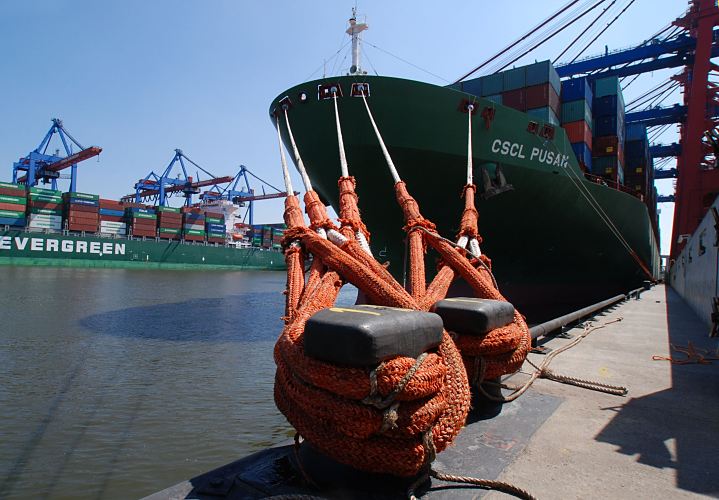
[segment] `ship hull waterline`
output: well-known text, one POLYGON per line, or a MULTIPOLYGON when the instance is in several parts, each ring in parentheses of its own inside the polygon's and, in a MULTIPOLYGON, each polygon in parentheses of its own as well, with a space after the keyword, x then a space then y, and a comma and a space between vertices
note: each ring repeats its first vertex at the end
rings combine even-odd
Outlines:
POLYGON ((624 245, 631 247, 656 279, 660 268, 657 242, 645 204, 633 195, 584 180, 563 129, 557 127, 552 140, 527 131, 534 117, 452 89, 396 78, 362 76, 320 80, 300 85, 280 94, 271 105, 271 114, 279 113, 284 144, 292 151, 280 102, 290 101, 288 116, 295 140, 316 191, 334 207, 338 207, 337 181, 340 171, 333 100, 317 98, 320 85, 336 84, 343 90, 338 105, 350 175, 355 176, 363 218, 372 233, 371 248, 380 261, 387 261, 395 277, 404 278, 405 250, 402 214, 394 198, 393 183, 361 98, 350 96, 351 83, 369 83, 370 95, 367 100, 393 160, 410 193, 416 198, 425 217, 435 222, 441 235, 453 239, 458 229, 467 164, 467 115, 462 106, 467 100, 473 101, 478 112, 473 117, 473 158, 475 182, 482 192, 483 169, 491 179, 498 164, 512 189, 477 203, 483 252, 490 256, 501 291, 534 323, 640 286, 648 277, 624 245), (624 242, 614 234, 601 215, 602 210, 614 224, 624 242), (488 123, 480 113, 486 108, 494 109, 494 118, 488 123))

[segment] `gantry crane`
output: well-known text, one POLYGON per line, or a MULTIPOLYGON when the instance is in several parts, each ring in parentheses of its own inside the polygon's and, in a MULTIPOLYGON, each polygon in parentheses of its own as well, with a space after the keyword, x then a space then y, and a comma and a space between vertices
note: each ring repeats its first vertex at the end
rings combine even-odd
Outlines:
POLYGON ((134 202, 139 203, 146 200, 151 200, 164 207, 167 202, 167 198, 175 194, 182 194, 185 198, 185 205, 192 206, 192 195, 201 193, 199 188, 232 182, 233 178, 228 176, 216 177, 186 156, 181 149, 175 149, 175 155, 163 173, 159 175, 152 171, 146 176, 135 184, 135 194, 126 195, 121 200, 127 202, 134 202), (185 160, 189 163, 209 176, 211 178, 204 180, 193 180, 193 177, 188 175, 185 160), (173 169, 176 164, 180 166, 181 171, 175 178, 171 177, 173 169))
MULTIPOLYGON (((719 71, 719 67, 711 62, 711 58, 719 56, 719 30, 714 29, 719 23, 719 8, 715 0, 691 0, 689 9, 684 16, 675 20, 672 24, 683 31, 678 35, 666 40, 655 39, 636 47, 557 66, 560 77, 584 74, 590 79, 633 75, 663 68, 684 67, 681 73, 673 77, 683 88, 683 104, 664 108, 655 107, 626 115, 627 123, 640 122, 649 126, 673 123, 679 123, 680 144, 654 147, 654 152, 677 156, 677 168, 670 173, 677 176, 671 253, 672 259, 678 255, 687 239, 681 236, 693 233, 710 205, 719 194, 719 171, 716 160, 717 144, 712 139, 718 123, 719 113, 718 87, 707 79, 710 71, 719 71)), ((667 178, 666 172, 656 178, 667 178)), ((671 197, 663 197, 662 201, 668 201, 671 197)))
POLYGON ((37 148, 13 164, 13 183, 20 183, 30 187, 35 186, 41 181, 46 184, 50 183, 52 189, 57 189, 57 180, 61 177, 59 172, 67 168, 71 168, 69 192, 77 192, 77 163, 99 155, 102 149, 96 146, 85 148, 67 132, 60 119, 53 118, 51 127, 37 148), (59 149, 53 154, 46 154, 52 138, 56 133, 62 142, 66 156, 60 156, 59 149), (73 153, 73 145, 80 150, 73 153))
MULTIPOLYGON (((248 203, 247 215, 249 219, 249 224, 253 225, 253 210, 255 201, 282 198, 287 196, 287 192, 279 189, 255 175, 245 165, 240 165, 238 172, 223 189, 214 189, 204 192, 200 197, 203 204, 209 204, 221 200, 226 200, 241 207, 248 203), (262 183, 262 194, 255 194, 255 190, 250 185, 248 174, 262 183), (264 189, 265 184, 276 192, 270 193, 266 193, 264 189), (244 188, 240 183, 244 184, 244 188)), ((295 195, 300 194, 295 191, 295 195)))

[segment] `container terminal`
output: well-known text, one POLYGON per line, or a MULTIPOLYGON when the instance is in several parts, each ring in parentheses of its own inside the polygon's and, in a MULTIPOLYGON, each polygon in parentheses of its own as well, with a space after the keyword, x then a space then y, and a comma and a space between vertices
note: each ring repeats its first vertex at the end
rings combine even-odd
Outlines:
MULTIPOLYGON (((708 464, 717 444, 715 367, 719 359, 717 293, 719 282, 719 183, 716 175, 715 98, 708 76, 714 53, 719 10, 713 1, 693 0, 685 14, 651 40, 633 48, 554 67, 548 61, 442 87, 365 74, 358 59, 359 34, 368 28, 352 15, 347 33, 353 40, 353 60, 349 75, 306 82, 283 92, 270 104, 270 119, 278 131, 287 192, 292 192, 282 142, 302 176, 309 227, 305 227, 297 197, 289 195, 285 211, 288 273, 285 326, 275 348, 275 403, 297 432, 294 444, 270 448, 147 497, 152 499, 300 497, 341 498, 477 498, 490 489, 489 498, 699 497, 719 494, 719 483, 708 464), (512 286, 519 276, 502 274, 502 256, 513 251, 529 258, 535 246, 520 245, 490 221, 503 215, 502 225, 512 227, 527 213, 509 202, 512 192, 536 199, 533 189, 568 201, 561 178, 568 178, 609 229, 605 240, 598 229, 589 244, 601 252, 585 263, 580 279, 604 296, 553 318, 517 314, 533 303, 512 286), (662 67, 685 68, 674 81, 684 87, 684 105, 626 113, 620 79, 662 67), (658 266, 655 179, 658 175, 678 177, 673 241, 666 271, 658 266), (435 195, 448 189, 434 181, 429 191, 420 190, 425 163, 446 165, 445 178, 467 172, 462 198, 453 203, 435 195), (650 146, 646 128, 680 121, 680 144, 650 146), (354 307, 332 307, 338 291, 348 281, 361 291, 354 307), (433 377, 434 356, 441 358, 446 371, 443 387, 428 388, 433 377), (391 232, 405 224, 404 258, 388 263, 387 253, 402 254, 400 242, 391 242, 391 232), (677 170, 655 172, 653 157, 677 156, 677 170), (421 119, 442 124, 444 134, 422 134, 421 119), (466 296, 448 295, 453 280, 464 280, 466 296), (330 203, 340 215, 337 225, 328 220, 323 205, 330 203), (399 109, 404 102, 415 102, 409 122, 392 123, 411 111, 399 109), (299 262, 309 253, 315 258, 306 279, 299 262), (441 264, 432 272, 424 255, 432 249, 441 264), (455 241, 446 236, 450 217, 459 228, 455 241), (618 259, 592 269, 604 252, 618 259), (474 185, 475 164, 482 165, 482 185, 474 185), (382 176, 392 179, 384 193, 378 187, 382 176), (624 245, 624 252, 610 248, 616 238, 624 245), (370 229, 382 241, 368 244, 370 229), (491 247, 493 239, 504 239, 505 246, 491 247), (616 281, 608 288, 600 274, 616 281), (618 268, 627 280, 613 278, 618 268)), ((552 224, 574 229, 570 220, 537 204, 542 232, 552 224)), ((532 266, 563 272, 551 258, 543 255, 532 266)), ((575 296, 580 289, 564 277, 557 284, 575 296)), ((566 267, 572 249, 566 240, 558 250, 566 267)))
POLYGON ((168 166, 159 174, 152 171, 134 185, 134 193, 118 201, 102 198, 97 194, 77 192, 78 164, 100 154, 102 149, 96 146, 84 147, 68 132, 60 119, 53 119, 52 124, 39 146, 13 164, 12 182, 0 182, 0 264, 93 267, 179 269, 284 269, 284 263, 279 251, 285 224, 254 224, 253 211, 255 202, 285 197, 285 193, 268 184, 242 165, 233 176, 214 176, 177 149, 168 166), (68 192, 57 189, 61 173, 70 168, 68 192), (53 139, 60 141, 66 154, 47 152, 53 139), (193 167, 208 177, 202 180, 188 176, 188 169, 193 167), (262 194, 256 194, 250 183, 251 177, 262 183, 262 194), (184 197, 182 207, 173 207, 168 203, 173 196, 184 197), (193 202, 194 195, 199 195, 199 202, 193 202), (265 193, 265 185, 273 191, 265 193))

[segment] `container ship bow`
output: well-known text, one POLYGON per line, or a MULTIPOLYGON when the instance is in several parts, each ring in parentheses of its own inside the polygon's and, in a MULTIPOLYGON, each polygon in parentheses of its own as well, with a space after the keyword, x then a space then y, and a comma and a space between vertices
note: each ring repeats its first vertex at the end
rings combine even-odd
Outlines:
MULTIPOLYGON (((443 87, 411 80, 363 74, 355 63, 355 74, 306 82, 280 93, 269 106, 273 125, 279 122, 283 141, 288 150, 293 150, 284 117, 285 113, 295 142, 317 192, 338 211, 337 179, 340 173, 333 91, 336 95, 347 160, 356 179, 358 196, 364 200, 363 218, 372 232, 371 245, 374 254, 388 263, 393 274, 401 278, 404 272, 405 246, 401 212, 394 199, 393 184, 364 102, 368 105, 395 164, 428 219, 434 221, 441 235, 453 239, 457 231, 457 216, 462 210, 461 194, 467 163, 469 119, 472 124, 471 152, 479 191, 480 232, 484 240, 482 251, 492 258, 494 272, 501 290, 533 323, 635 288, 645 280, 657 278, 659 271, 658 236, 647 206, 638 196, 609 179, 587 179, 566 131, 556 120, 560 82, 549 61, 534 68, 537 91, 550 101, 545 111, 526 113, 498 103, 496 96, 481 97, 454 87, 443 87)), ((528 70, 522 67, 526 87, 528 70)), ((499 90, 504 75, 499 74, 499 90)))

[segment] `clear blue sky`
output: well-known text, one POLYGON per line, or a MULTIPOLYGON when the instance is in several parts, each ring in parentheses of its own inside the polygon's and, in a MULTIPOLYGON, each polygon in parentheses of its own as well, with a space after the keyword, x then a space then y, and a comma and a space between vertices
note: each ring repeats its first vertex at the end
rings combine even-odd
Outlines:
MULTIPOLYGON (((151 170, 164 170, 177 147, 206 169, 218 175, 233 175, 241 163, 277 186, 282 184, 275 132, 268 118, 268 104, 282 90, 308 79, 322 76, 323 65, 328 74, 347 72, 346 48, 333 58, 348 37, 343 32, 355 1, 321 2, 213 0, 199 1, 168 0, 105 2, 82 0, 6 0, 0 4, 0 180, 10 180, 12 162, 37 146, 55 116, 61 118, 70 132, 85 146, 97 145, 103 148, 99 161, 91 160, 80 165, 78 190, 114 199, 131 192, 133 183, 151 170)), ((465 1, 421 2, 364 0, 357 3, 360 18, 371 25, 365 37, 365 51, 370 72, 443 84, 452 81, 529 29, 566 1, 469 2, 465 1), (429 71, 424 72, 387 54, 388 52, 429 71)), ((686 10, 686 1, 637 0, 587 54, 633 45, 643 41, 686 10)), ((555 58, 577 31, 570 30, 517 64, 555 58)), ((679 69, 644 76, 626 91, 627 100, 662 81, 679 69)), ((256 205, 256 222, 273 222, 281 219, 281 202, 263 202, 256 205)), ((671 205, 662 205, 663 252, 667 245, 671 224, 671 205)), ((660 192, 671 193, 671 180, 659 184, 660 192)), ((671 130, 660 139, 664 142, 676 140, 671 130)), ((681 98, 678 93, 666 105, 681 98)))

